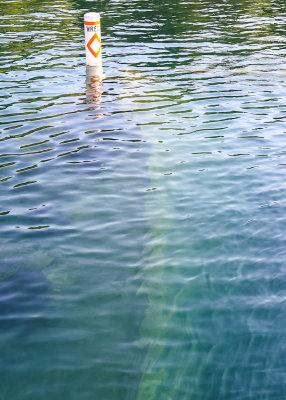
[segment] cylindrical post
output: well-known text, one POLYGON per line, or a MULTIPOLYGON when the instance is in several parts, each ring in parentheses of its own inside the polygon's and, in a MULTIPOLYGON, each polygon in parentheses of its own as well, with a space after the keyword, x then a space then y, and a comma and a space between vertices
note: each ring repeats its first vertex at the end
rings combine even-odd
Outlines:
POLYGON ((101 50, 101 39, 100 18, 100 14, 92 12, 84 14, 85 41, 86 53, 86 62, 87 66, 91 67, 95 67, 96 71, 96 75, 103 77, 102 59, 101 50))

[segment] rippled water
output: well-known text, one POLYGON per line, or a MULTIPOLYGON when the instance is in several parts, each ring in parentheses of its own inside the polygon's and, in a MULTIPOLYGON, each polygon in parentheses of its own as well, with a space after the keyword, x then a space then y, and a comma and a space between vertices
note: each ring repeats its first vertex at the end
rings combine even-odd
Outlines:
POLYGON ((284 1, 224 1, 216 5, 209 1, 156 1, 14 0, 1 0, 0 77, 1 114, 0 123, 0 225, 0 348, 0 400, 96 399, 117 400, 262 399, 283 399, 286 394, 286 361, 285 244, 286 200, 285 177, 286 155, 285 122, 286 118, 285 13, 284 1), (106 77, 100 91, 86 75, 82 16, 88 11, 101 11, 104 66, 106 77))

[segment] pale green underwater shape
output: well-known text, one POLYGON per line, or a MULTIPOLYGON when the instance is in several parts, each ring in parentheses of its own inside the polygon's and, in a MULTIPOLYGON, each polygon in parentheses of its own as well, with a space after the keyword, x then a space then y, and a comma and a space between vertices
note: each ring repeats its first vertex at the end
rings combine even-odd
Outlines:
POLYGON ((129 83, 122 101, 126 104, 131 113, 129 117, 135 120, 141 131, 143 140, 152 143, 148 165, 148 173, 151 177, 150 188, 146 195, 145 213, 149 228, 149 235, 151 239, 144 249, 147 259, 147 266, 143 268, 140 277, 143 282, 137 295, 147 294, 149 303, 140 331, 142 336, 136 343, 137 347, 146 349, 146 355, 142 367, 142 374, 137 396, 137 400, 158 400, 164 391, 163 388, 166 381, 175 382, 170 385, 172 389, 168 389, 168 393, 164 393, 164 399, 172 400, 176 399, 180 390, 180 377, 164 367, 160 367, 160 361, 164 356, 165 344, 168 334, 168 324, 176 312, 176 298, 180 296, 184 290, 176 293, 172 284, 168 284, 170 269, 164 262, 168 257, 168 249, 165 243, 160 243, 160 238, 172 235, 172 220, 168 217, 175 214, 173 205, 177 198, 173 198, 172 181, 168 189, 165 172, 168 159, 167 153, 160 152, 161 144, 160 137, 162 133, 152 125, 144 124, 144 112, 135 108, 141 102, 132 96, 132 85, 141 86, 145 102, 149 94, 154 95, 157 89, 156 79, 145 77, 137 72, 126 72, 129 83), (173 302, 172 310, 167 310, 165 306, 173 302))

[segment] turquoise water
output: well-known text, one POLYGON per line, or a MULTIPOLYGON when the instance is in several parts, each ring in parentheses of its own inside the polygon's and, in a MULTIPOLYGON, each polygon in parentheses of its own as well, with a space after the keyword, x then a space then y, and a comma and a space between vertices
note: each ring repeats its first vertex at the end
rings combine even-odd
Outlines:
POLYGON ((286 114, 285 15, 284 2, 260 1, 224 1, 215 6, 211 1, 153 1, 3 0, 1 4, 0 77, 1 114, 0 119, 0 255, 0 400, 88 400, 92 399, 117 400, 231 400, 282 400, 286 394, 286 305, 283 292, 286 286, 285 257, 286 190, 285 183, 286 150, 285 127, 286 114), (99 93, 86 75, 82 16, 88 11, 101 11, 104 68, 106 76, 99 93))

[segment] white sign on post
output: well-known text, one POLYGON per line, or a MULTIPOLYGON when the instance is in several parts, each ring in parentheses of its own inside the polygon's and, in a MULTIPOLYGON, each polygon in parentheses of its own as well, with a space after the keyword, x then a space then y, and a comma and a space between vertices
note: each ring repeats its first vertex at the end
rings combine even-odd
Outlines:
POLYGON ((96 67, 98 77, 103 75, 102 61, 101 48, 101 39, 100 18, 100 14, 92 12, 84 14, 85 41, 86 55, 86 65, 92 67, 96 67))

